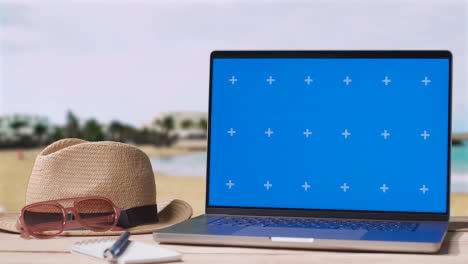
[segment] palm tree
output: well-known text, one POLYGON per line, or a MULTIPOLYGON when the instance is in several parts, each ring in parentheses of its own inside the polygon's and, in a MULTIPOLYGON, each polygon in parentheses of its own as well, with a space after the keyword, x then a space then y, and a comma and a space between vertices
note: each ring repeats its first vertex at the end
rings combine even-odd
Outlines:
POLYGON ((86 121, 84 125, 82 133, 83 135, 83 139, 90 141, 100 141, 104 140, 104 134, 102 131, 101 125, 99 124, 97 120, 93 119, 89 119, 91 120, 86 121))
POLYGON ((193 120, 189 119, 186 119, 182 121, 181 126, 184 129, 188 129, 192 128, 194 124, 193 120))
MULTIPOLYGON (((4 131, 0 131, 0 145, 2 145, 4 143, 6 142, 2 142, 5 140, 5 133, 4 131)), ((0 128, 2 127, 2 123, 4 122, 2 118, 0 116, 0 128)), ((1 128, 0 130, 2 130, 1 128)))
POLYGON ((109 126, 109 131, 111 140, 116 141, 123 142, 123 136, 125 128, 123 124, 120 122, 116 120, 115 120, 111 122, 109 126))
POLYGON ((161 133, 162 143, 169 146, 171 144, 170 133, 174 130, 175 126, 175 122, 173 117, 169 115, 161 119, 156 120, 156 125, 160 127, 161 129, 161 133))
POLYGON ((65 136, 71 138, 79 138, 80 136, 79 126, 79 122, 78 118, 74 115, 72 111, 68 111, 67 116, 67 121, 65 127, 65 136))
POLYGON ((138 130, 133 127, 130 125, 124 125, 122 126, 121 135, 121 140, 124 142, 135 142, 138 136, 138 130))
POLYGON ((17 119, 14 119, 10 124, 10 126, 14 131, 15 136, 16 140, 20 140, 21 139, 20 130, 21 128, 26 126, 27 125, 26 121, 17 119))
POLYGON ((208 128, 208 123, 206 118, 202 118, 199 120, 198 127, 201 129, 206 133, 208 128))
POLYGON ((54 141, 56 141, 64 138, 65 137, 64 134, 64 130, 63 128, 59 126, 55 126, 53 130, 52 134, 50 138, 54 141))
POLYGON ((37 139, 39 147, 42 143, 43 135, 47 132, 47 128, 44 124, 40 123, 37 123, 34 127, 34 133, 37 139))

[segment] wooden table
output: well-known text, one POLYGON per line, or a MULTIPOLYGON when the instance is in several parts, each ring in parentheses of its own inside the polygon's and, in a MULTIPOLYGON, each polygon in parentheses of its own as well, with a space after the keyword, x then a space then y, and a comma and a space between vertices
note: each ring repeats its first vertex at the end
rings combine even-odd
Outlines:
MULTIPOLYGON (((468 263, 468 217, 457 218, 458 224, 450 226, 452 230, 463 228, 464 231, 449 231, 441 250, 438 254, 409 254, 387 253, 347 252, 271 249, 226 247, 201 246, 161 245, 163 247, 182 253, 184 262, 189 263, 252 263, 256 262, 263 263, 369 263, 422 263, 426 264, 435 263, 468 263)), ((53 239, 43 240, 32 239, 28 240, 21 239, 18 234, 0 233, 0 264, 14 263, 104 263, 105 262, 82 256, 69 254, 69 252, 73 243, 92 237, 61 237, 53 239)), ((145 235, 134 235, 130 239, 157 245, 152 239, 151 234, 145 235)))

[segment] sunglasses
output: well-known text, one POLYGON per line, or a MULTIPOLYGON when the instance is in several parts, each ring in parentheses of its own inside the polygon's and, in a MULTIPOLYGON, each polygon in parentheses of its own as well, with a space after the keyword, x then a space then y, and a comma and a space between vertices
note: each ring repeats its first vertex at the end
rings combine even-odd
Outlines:
POLYGON ((41 239, 52 238, 58 236, 65 230, 85 228, 97 232, 103 232, 111 230, 116 231, 124 230, 117 226, 121 211, 108 199, 104 197, 92 196, 94 197, 86 197, 62 199, 36 203, 25 206, 22 210, 16 227, 21 233, 21 237, 26 238, 33 237, 41 239))

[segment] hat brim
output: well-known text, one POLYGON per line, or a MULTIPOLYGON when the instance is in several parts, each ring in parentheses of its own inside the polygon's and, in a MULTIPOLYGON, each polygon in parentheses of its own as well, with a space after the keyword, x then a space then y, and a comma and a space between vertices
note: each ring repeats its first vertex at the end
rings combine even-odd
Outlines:
MULTIPOLYGON (((193 211, 191 206, 186 201, 175 199, 173 200, 163 201, 157 203, 159 221, 155 223, 151 224, 142 225, 126 229, 122 231, 118 231, 96 232, 88 230, 64 230, 61 235, 68 236, 96 236, 119 235, 125 231, 128 231, 132 234, 142 234, 151 233, 187 220, 192 216, 193 211)), ((16 228, 16 223, 20 213, 0 213, 0 230, 16 233, 20 233, 16 228)))

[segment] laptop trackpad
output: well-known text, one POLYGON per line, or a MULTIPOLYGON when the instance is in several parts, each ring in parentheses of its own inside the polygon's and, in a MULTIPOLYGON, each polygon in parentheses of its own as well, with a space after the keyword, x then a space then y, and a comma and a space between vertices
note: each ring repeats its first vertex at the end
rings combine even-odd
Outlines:
POLYGON ((326 239, 336 239, 355 240, 359 240, 368 230, 344 230, 320 229, 292 228, 263 227, 257 227, 247 227, 233 233, 232 235, 237 236, 247 236, 270 237, 294 237, 303 238, 326 239))

